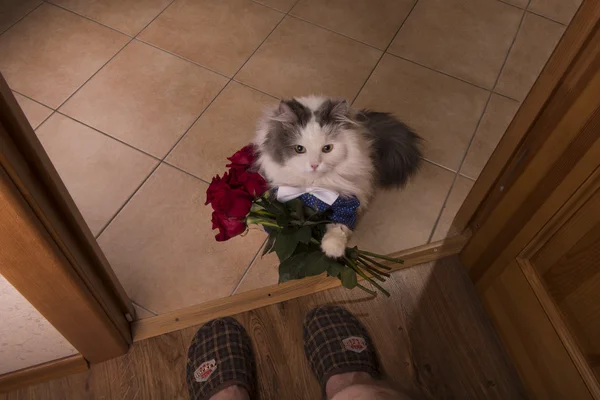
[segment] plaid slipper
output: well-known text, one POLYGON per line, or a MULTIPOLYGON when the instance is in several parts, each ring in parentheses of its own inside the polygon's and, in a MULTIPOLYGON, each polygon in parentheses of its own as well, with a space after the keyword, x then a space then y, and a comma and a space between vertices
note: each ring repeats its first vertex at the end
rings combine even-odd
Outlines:
POLYGON ((243 327, 234 318, 228 317, 208 322, 198 330, 189 347, 186 373, 186 377, 190 398, 194 400, 207 399, 219 391, 233 385, 239 385, 247 390, 251 398, 255 398, 256 367, 252 350, 252 344, 250 338, 243 327))
POLYGON ((347 310, 338 306, 324 305, 311 310, 306 316, 303 327, 304 349, 310 365, 324 390, 328 379, 334 375, 349 372, 367 372, 373 377, 380 376, 375 350, 370 337, 364 326, 347 310))

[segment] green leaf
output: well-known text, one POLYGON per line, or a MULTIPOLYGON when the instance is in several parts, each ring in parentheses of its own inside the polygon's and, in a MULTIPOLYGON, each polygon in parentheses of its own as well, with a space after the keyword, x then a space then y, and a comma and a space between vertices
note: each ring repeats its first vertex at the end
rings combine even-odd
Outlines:
POLYGON ((294 205, 295 207, 295 216, 302 222, 306 221, 305 220, 304 208, 304 204, 301 200, 297 199, 295 200, 297 200, 294 205))
POLYGON ((301 253, 293 256, 280 263, 279 268, 279 284, 288 281, 288 280, 299 279, 304 277, 302 269, 299 266, 302 260, 306 259, 306 253, 301 253))
POLYGON ((346 255, 350 258, 354 260, 355 260, 359 257, 359 253, 358 248, 356 245, 355 247, 346 249, 346 255))
POLYGON ((338 277, 339 277, 343 270, 348 268, 336 261, 331 259, 328 259, 328 261, 327 272, 329 276, 338 277))
POLYGON ((277 235, 274 247, 276 253, 278 257, 280 262, 283 262, 289 258, 293 254, 296 249, 298 242, 294 234, 288 234, 281 232, 277 235))
POLYGON ((286 227, 289 225, 290 218, 286 215, 282 213, 278 213, 275 218, 278 225, 285 228, 286 227))
POLYGON ((269 233, 268 238, 263 250, 262 255, 263 256, 268 253, 270 253, 274 250, 274 246, 276 239, 276 233, 269 233))
POLYGON ((346 266, 342 271, 340 277, 341 282, 342 280, 342 284, 345 288, 350 289, 356 287, 357 283, 357 277, 356 272, 349 267, 346 266))
POLYGON ((301 265, 305 268, 305 275, 308 276, 320 275, 326 271, 329 263, 329 259, 322 251, 318 250, 309 254, 301 265))
POLYGON ((312 236, 312 231, 310 227, 308 226, 304 226, 300 228, 295 232, 295 237, 298 241, 299 242, 307 244, 310 243, 312 236))

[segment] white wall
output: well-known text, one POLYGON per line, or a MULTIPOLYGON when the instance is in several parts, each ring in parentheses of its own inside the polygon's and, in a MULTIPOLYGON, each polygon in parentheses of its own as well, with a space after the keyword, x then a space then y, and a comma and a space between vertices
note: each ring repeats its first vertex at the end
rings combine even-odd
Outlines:
POLYGON ((70 343, 0 274, 0 375, 9 372, 72 355, 77 353, 70 343))

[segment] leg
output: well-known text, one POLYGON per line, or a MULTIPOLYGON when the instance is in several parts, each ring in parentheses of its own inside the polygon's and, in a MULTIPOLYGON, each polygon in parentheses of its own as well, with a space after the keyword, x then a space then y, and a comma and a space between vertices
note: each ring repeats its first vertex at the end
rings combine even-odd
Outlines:
POLYGON ((334 375, 327 381, 326 388, 327 398, 333 400, 416 400, 416 399, 393 389, 384 382, 376 380, 368 374, 364 372, 352 372, 334 375))
POLYGON ((250 338, 244 329, 235 319, 229 317, 211 321, 200 328, 191 343, 188 352, 188 358, 186 370, 186 379, 191 400, 249 400, 255 397, 256 379, 256 368, 250 338))
POLYGON ((371 339, 363 325, 349 312, 343 308, 336 306, 323 306, 314 309, 307 314, 303 328, 305 353, 313 371, 321 383, 324 392, 330 400, 410 400, 411 398, 393 389, 382 381, 376 380, 380 376, 379 365, 374 347, 371 339))
POLYGON ((347 243, 352 231, 345 225, 337 223, 327 224, 327 230, 322 240, 321 247, 324 253, 329 257, 334 258, 338 258, 343 256, 345 252, 347 243))

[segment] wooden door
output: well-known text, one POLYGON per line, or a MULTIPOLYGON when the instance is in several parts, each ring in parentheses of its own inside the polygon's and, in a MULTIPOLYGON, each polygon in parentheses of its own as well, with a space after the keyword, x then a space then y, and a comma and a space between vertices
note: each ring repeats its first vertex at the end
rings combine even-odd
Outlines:
POLYGON ((130 325, 135 310, 88 228, 6 83, 0 73, 0 274, 14 286, 80 353, 89 362, 96 363, 124 354, 132 341, 130 325))
MULTIPOLYGON (((460 255, 531 397, 537 399, 600 399, 600 10, 600 2, 585 1, 529 96, 525 101, 507 132, 511 147, 509 162, 501 165, 499 175, 487 181, 478 182, 456 219, 465 223, 473 233, 460 255), (540 96, 546 90, 547 97, 540 96), (479 190, 487 185, 487 191, 479 190)), ((486 169, 498 168, 493 159, 486 169)))

